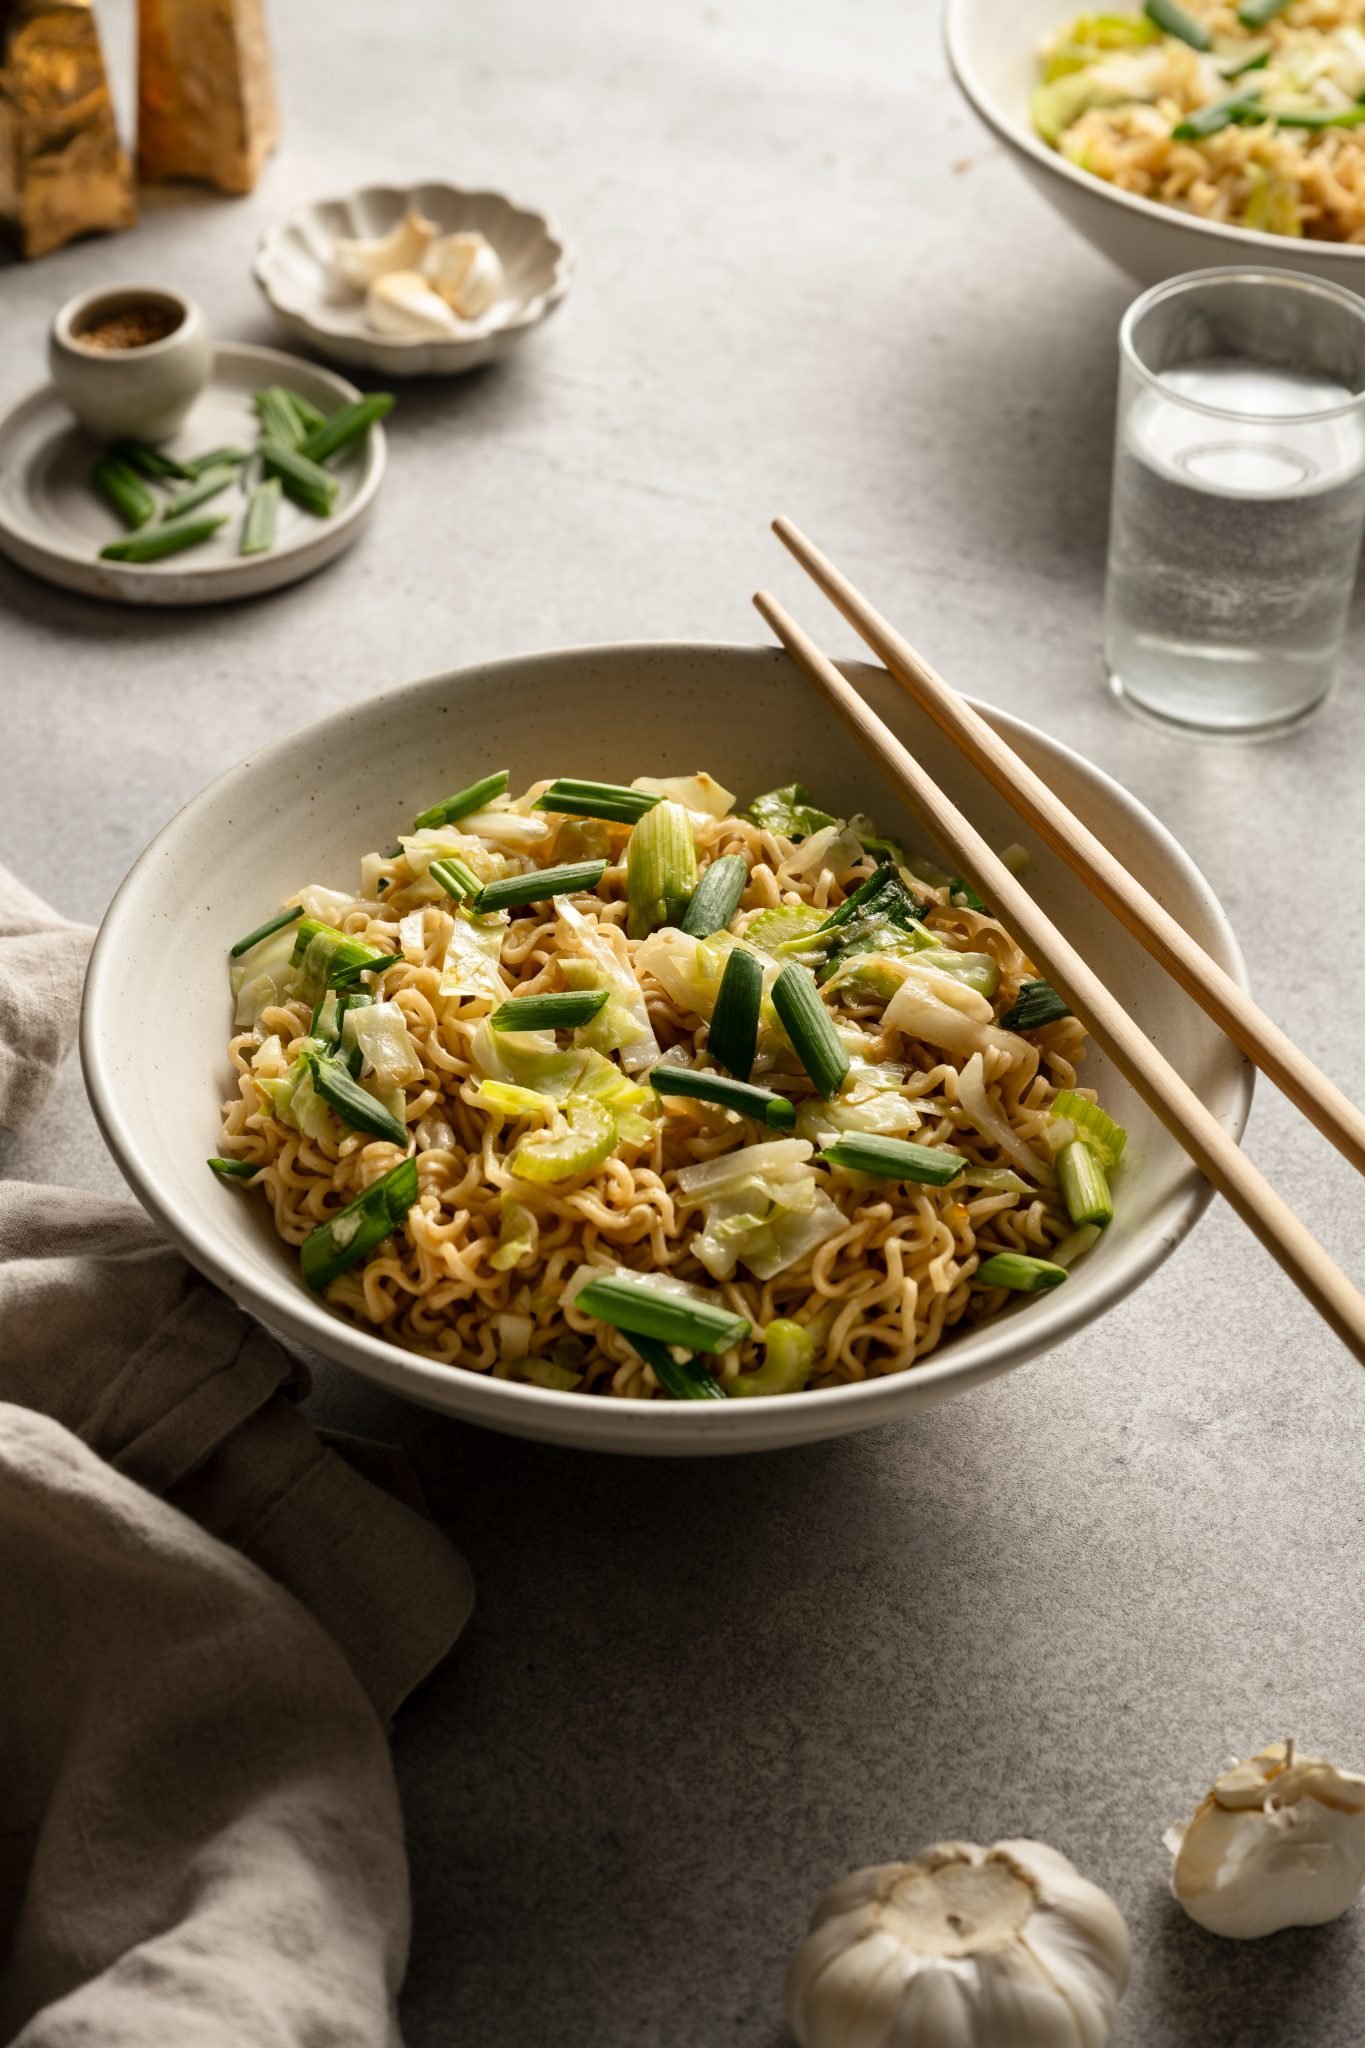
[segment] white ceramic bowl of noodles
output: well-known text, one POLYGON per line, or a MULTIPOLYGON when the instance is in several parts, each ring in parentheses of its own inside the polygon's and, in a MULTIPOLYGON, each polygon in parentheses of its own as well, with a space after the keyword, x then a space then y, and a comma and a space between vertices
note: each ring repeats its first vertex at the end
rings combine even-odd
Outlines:
MULTIPOLYGON (((743 795, 800 777, 834 810, 871 809, 885 830, 932 851, 822 702, 782 653, 765 648, 647 643, 531 655, 447 673, 371 698, 261 749, 190 801, 142 854, 116 896, 97 939, 86 987, 80 1042, 88 1088, 105 1138, 139 1200, 191 1261, 241 1305, 304 1344, 398 1394, 491 1428, 574 1446, 644 1454, 705 1454, 766 1449, 829 1437, 908 1414, 1019 1365, 1076 1332, 1141 1281, 1173 1249, 1203 1210, 1209 1191, 1175 1143, 1092 1046, 1082 1074, 1131 1132, 1113 1226, 1060 1287, 954 1338, 912 1371, 832 1390, 726 1404, 642 1402, 551 1391, 428 1362, 353 1324, 307 1292, 295 1252, 275 1236, 268 1209, 209 1174, 228 1077, 227 947, 301 884, 354 876, 360 859, 441 792, 505 765, 516 788, 555 773, 614 779, 708 768, 743 795)), ((1049 853, 1037 850, 1029 883, 1230 1131, 1239 1135, 1251 1096, 1249 1067, 1049 853)), ((1014 744, 1230 973, 1244 977, 1237 942, 1207 884, 1162 826, 1108 777, 1032 727, 990 712, 1014 744)), ((1021 838, 1019 820, 880 671, 852 665, 847 672, 996 845, 1021 838)))
MULTIPOLYGON (((1082 10, 1066 0, 947 0, 944 27, 948 58, 958 84, 975 111, 1011 153, 1016 164, 1056 210, 1098 250, 1133 278, 1146 285, 1212 266, 1246 264, 1307 273, 1358 291, 1365 291, 1365 246, 1297 239, 1204 219, 1129 193, 1068 163, 1038 135, 1029 118, 1029 96, 1038 76, 1038 51, 1043 39, 1082 10)), ((1122 11, 1140 13, 1136 0, 1123 0, 1122 11)))

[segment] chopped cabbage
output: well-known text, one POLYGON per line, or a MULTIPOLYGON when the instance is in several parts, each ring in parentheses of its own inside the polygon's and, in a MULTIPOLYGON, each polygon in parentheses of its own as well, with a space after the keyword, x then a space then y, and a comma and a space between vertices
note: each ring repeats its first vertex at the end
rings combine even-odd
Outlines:
POLYGON ((274 1114, 282 1121, 299 1130, 303 1136, 316 1140, 325 1137, 336 1129, 335 1121, 325 1101, 316 1092, 306 1056, 308 1052, 322 1049, 319 1041, 305 1037, 293 1064, 281 1078, 259 1077, 258 1084, 269 1100, 274 1114))
POLYGON ((434 860, 456 857, 464 861, 482 881, 501 876, 506 864, 499 855, 490 851, 484 842, 452 824, 439 827, 429 827, 400 838, 399 843, 415 875, 426 874, 434 860))
POLYGON ((557 1103, 567 1099, 585 1066, 582 1051, 560 1051, 551 1032, 493 1032, 486 1019, 477 1026, 470 1040, 470 1057, 478 1073, 488 1079, 504 1082, 551 1097, 557 1103))
POLYGON ((754 1177, 777 1177, 810 1161, 814 1153, 813 1145, 802 1139, 778 1139, 755 1145, 746 1145, 734 1151, 680 1170, 677 1175, 677 1185, 680 1192, 690 1198, 705 1201, 754 1177))
POLYGON ((798 878, 812 878, 827 869, 837 877, 845 877, 863 858, 863 845, 849 827, 834 822, 805 839, 784 866, 786 872, 798 878))
MULTIPOLYGON (((440 994, 448 998, 480 997, 499 1004, 508 993, 500 968, 502 942, 508 923, 508 914, 504 911, 479 916, 458 907, 453 914, 453 929, 442 967, 440 994)), ((399 930, 409 922, 405 917, 399 930)))
POLYGON ((972 1054, 959 1074, 957 1084, 958 1102, 969 1123, 979 1135, 996 1145, 1015 1165, 1032 1187, 1054 1185, 1055 1176, 1050 1166, 1044 1163, 1018 1135, 1005 1117, 991 1105, 986 1088, 982 1055, 978 1052, 972 1054))
POLYGON ((364 1059, 366 1072, 384 1088, 399 1087, 422 1079, 423 1067, 412 1041, 403 1012, 396 1002, 384 1001, 355 1007, 348 1006, 343 1018, 342 1039, 344 1047, 359 1047, 364 1059))
POLYGON ((816 806, 810 792, 799 782, 756 796, 743 814, 759 827, 796 841, 837 823, 834 817, 816 806))
POLYGON ((635 789, 657 795, 680 804, 690 812, 704 818, 723 818, 730 815, 735 797, 704 770, 691 776, 664 778, 636 777, 631 786, 635 789))
POLYGON ((530 1114, 548 1120, 556 1114, 556 1099, 551 1095, 510 1083, 493 1080, 481 1080, 476 1086, 474 1099, 477 1106, 497 1115, 517 1119, 530 1114))
POLYGON ((635 958, 638 968, 649 973, 679 1010, 709 1022, 713 1013, 726 961, 735 941, 727 931, 701 941, 673 927, 662 927, 641 942, 635 958))
POLYGON ((297 891, 297 899, 302 906, 305 915, 333 927, 340 927, 342 918, 356 907, 356 899, 350 894, 316 884, 310 884, 297 891))
POLYGON ((784 962, 794 957, 808 963, 824 956, 827 942, 820 937, 828 912, 812 905, 798 903, 780 905, 754 913, 748 920, 741 935, 745 942, 771 958, 784 962))
POLYGON ((882 1016, 883 1029, 893 1028, 910 1037, 953 1052, 971 1055, 997 1045, 1016 1052, 1021 1041, 995 1024, 991 1004, 982 994, 938 967, 924 965, 924 954, 894 962, 902 980, 882 1016))
POLYGON ((848 1226, 842 1211, 815 1182, 814 1174, 804 1169, 802 1181, 793 1183, 754 1179, 749 1185, 707 1203, 707 1228, 692 1241, 698 1259, 716 1279, 729 1278, 740 1261, 760 1280, 771 1280, 848 1226))
POLYGON ((489 1256, 489 1263, 497 1271, 510 1271, 533 1251, 536 1238, 536 1229, 533 1215, 513 1196, 504 1192, 500 1199, 499 1245, 489 1256))
POLYGON ((607 986, 619 1000, 620 1016, 615 1027, 619 1031, 627 1018, 635 1026, 636 1036, 618 1043, 624 1068, 633 1073, 655 1064, 661 1052, 651 1024, 644 995, 625 950, 627 942, 618 929, 580 911, 564 897, 557 899, 558 942, 562 952, 592 961, 599 971, 599 986, 607 986))
POLYGON ((842 1099, 829 1103, 818 1099, 802 1104, 798 1111, 795 1128, 799 1136, 819 1145, 849 1131, 899 1137, 908 1136, 918 1128, 921 1121, 919 1111, 902 1095, 890 1091, 871 1094, 859 1102, 842 1099))
POLYGON ((278 1034, 273 1034, 266 1038, 253 1056, 251 1063, 253 1071, 264 1077, 277 1079, 283 1077, 288 1070, 288 1063, 285 1056, 282 1041, 278 1034))
POLYGON ((468 815, 459 821, 464 835, 475 837, 498 852, 529 855, 537 851, 551 835, 552 828, 543 814, 491 808, 468 815))
POLYGON ((297 974, 291 963, 295 929, 289 925, 258 944, 244 957, 230 963, 230 986, 235 999, 234 1024, 238 1028, 254 1027, 265 1007, 286 1001, 296 988, 297 974))

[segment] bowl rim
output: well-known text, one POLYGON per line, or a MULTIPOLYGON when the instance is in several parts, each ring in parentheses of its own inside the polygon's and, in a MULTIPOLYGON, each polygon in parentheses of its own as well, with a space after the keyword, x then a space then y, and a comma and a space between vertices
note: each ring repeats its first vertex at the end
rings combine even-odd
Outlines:
POLYGON ((490 187, 466 187, 449 180, 429 178, 398 184, 376 181, 306 201, 266 225, 259 238, 252 266, 253 277, 273 311, 327 342, 357 342, 401 355, 424 347, 461 353, 497 336, 512 335, 541 323, 558 305, 569 291, 573 267, 572 251, 550 216, 539 209, 522 204, 503 191, 490 187), (325 207, 348 207, 372 195, 392 198, 401 206, 412 203, 415 194, 422 189, 452 194, 461 201, 490 200, 501 202, 516 218, 538 224, 552 257, 550 284, 529 299, 514 317, 476 334, 453 336, 399 336, 375 334, 360 323, 324 326, 308 306, 278 295, 274 266, 279 244, 286 233, 325 207))
MULTIPOLYGON (((941 31, 949 66, 958 86, 981 120, 1004 141, 1024 153, 1043 169, 1089 195, 1098 196, 1124 208, 1143 219, 1191 230, 1224 245, 1229 236, 1248 248, 1277 252, 1283 264, 1287 238, 1231 223, 1213 221, 1124 190, 1076 166, 1047 146, 1029 125, 1005 111, 988 95, 975 70, 964 23, 970 0, 945 0, 941 31)), ((1325 251, 1334 259, 1365 261, 1365 245, 1316 241, 1307 245, 1319 260, 1325 251)), ((1289 242, 1290 252, 1304 245, 1289 242)))
MULTIPOLYGON (((766 1444, 720 1415, 716 1404, 612 1402, 451 1368, 363 1330, 302 1292, 295 1275, 283 1269, 265 1279, 241 1272, 185 1222, 161 1191, 155 1169, 121 1111, 119 1086, 106 1064, 105 1048, 114 1042, 113 967, 124 951, 123 923, 134 918, 140 880, 202 802, 214 793, 229 794, 305 739, 314 747, 373 707, 415 702, 428 693, 457 691, 473 676, 485 685, 534 663, 551 671, 609 659, 635 661, 667 656, 773 661, 782 650, 756 643, 653 640, 562 646, 434 672, 278 736, 218 776, 185 802, 149 841, 120 884, 100 924, 88 966, 81 1007, 79 1049, 88 1096, 101 1134, 142 1207, 194 1267, 259 1320, 396 1393, 472 1422, 511 1433, 574 1442, 576 1424, 595 1418, 593 1427, 575 1434, 602 1450, 721 1450, 733 1432, 735 1450, 763 1449, 784 1439, 794 1444, 892 1419, 914 1389, 944 1386, 961 1392, 1056 1347, 1126 1297, 1175 1250, 1206 1209, 1215 1191, 1190 1162, 1182 1188, 1168 1200, 1165 1217, 1124 1251, 1097 1290, 1068 1306, 1067 1288, 1027 1300, 1025 1322, 1017 1308, 991 1320, 975 1358, 957 1362, 952 1349, 905 1373, 803 1393, 787 1430, 768 1430, 766 1444), (462 1397, 457 1405, 424 1391, 448 1387, 457 1373, 462 1397)), ((1163 823, 1102 768, 1012 713, 968 699, 1011 738, 1040 738, 1102 786, 1109 800, 1162 846, 1195 893, 1205 898, 1226 949, 1229 973, 1249 992, 1246 964, 1228 915, 1201 870, 1163 823)), ((1250 1110, 1255 1069, 1241 1059, 1225 1128, 1239 1142, 1250 1110)), ((874 663, 840 662, 845 673, 875 670, 874 663)), ((746 1415, 774 1405, 745 1403, 746 1415)))

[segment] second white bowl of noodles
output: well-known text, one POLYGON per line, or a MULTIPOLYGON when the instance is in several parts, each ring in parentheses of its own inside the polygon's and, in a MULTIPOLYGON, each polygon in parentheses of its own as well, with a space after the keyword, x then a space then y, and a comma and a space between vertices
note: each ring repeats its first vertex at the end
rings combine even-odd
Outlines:
MULTIPOLYGON (((1092 1045, 1081 1075, 1131 1133, 1112 1225, 1063 1286, 946 1341, 921 1367, 838 1389, 728 1403, 639 1402, 551 1391, 432 1363, 354 1325, 310 1294, 264 1203, 219 1182, 203 1163, 217 1146, 230 1022, 227 947, 306 881, 351 885, 363 853, 386 844, 423 806, 493 768, 508 767, 514 790, 552 774, 614 779, 708 769, 743 796, 799 778, 833 811, 871 810, 885 830, 933 852, 866 760, 782 653, 751 647, 645 644, 564 650, 449 672, 364 701, 255 753, 188 803, 142 854, 109 909, 91 960, 82 1019, 82 1057, 92 1102, 112 1152, 142 1204, 191 1261, 248 1311, 364 1377, 425 1405, 503 1431, 562 1444, 640 1454, 711 1454, 765 1449, 822 1439, 904 1416, 1017 1366, 1075 1333, 1138 1284, 1176 1246, 1204 1208, 1209 1191, 1174 1141, 1092 1045)), ((1249 1066, 1046 849, 1034 847, 1029 886, 1231 1133, 1240 1135, 1251 1093, 1249 1066)), ((1162 826, 1111 779, 1040 732, 992 710, 991 721, 1223 966, 1244 981, 1241 956, 1225 915, 1197 870, 1162 826)), ((995 845, 1027 838, 1016 817, 879 671, 851 664, 846 671, 995 845)))

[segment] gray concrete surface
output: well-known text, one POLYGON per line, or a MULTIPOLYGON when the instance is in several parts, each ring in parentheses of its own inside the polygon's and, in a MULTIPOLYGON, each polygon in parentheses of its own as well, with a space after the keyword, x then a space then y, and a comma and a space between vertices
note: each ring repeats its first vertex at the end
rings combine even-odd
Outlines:
MULTIPOLYGON (((1130 289, 1054 221, 977 129, 949 86, 929 0, 468 1, 458 12, 424 0, 291 0, 274 8, 288 142, 251 200, 155 194, 136 233, 1 275, 0 400, 38 378, 46 319, 71 290, 135 273, 188 287, 224 336, 272 337, 247 271, 260 225, 298 200, 371 179, 437 174, 502 186, 557 213, 580 257, 569 304, 513 365, 471 380, 404 389, 380 516, 357 551, 307 585, 242 609, 156 617, 76 601, 2 569, 4 724, 0 854, 69 913, 96 919, 143 842, 174 808, 261 736, 434 667, 536 646, 625 637, 757 638, 748 593, 766 579, 851 652, 765 533, 779 508, 801 519, 961 683, 1061 734, 1119 776, 1181 836, 1233 912, 1262 998, 1334 1077, 1358 1093, 1365 964, 1361 633, 1329 713, 1290 744, 1228 751, 1178 742, 1129 722, 1100 690, 1097 641, 1117 323, 1130 289)), ((1117 1894, 1135 1935, 1134 1980, 1117 2035, 1124 2048, 1344 2048, 1365 2038, 1365 1916, 1243 1949, 1202 1936, 1167 1901, 1161 1836, 1224 1755, 1287 1731, 1365 1766, 1360 1632, 1365 1383, 1250 1239, 1216 1206, 1188 1247, 1103 1326, 1018 1374, 904 1427, 780 1458, 660 1468, 553 1453, 439 1422, 324 1372, 316 1411, 407 1443, 438 1511, 476 1567, 482 1604, 464 1646, 403 1714, 394 1735, 411 1841, 417 1928, 404 2014, 410 2048, 778 2048, 783 1964, 827 1882, 940 1835, 1040 1834, 1117 1894)), ((1336 1157, 1263 1090, 1249 1147, 1342 1262, 1363 1278, 1359 1189, 1336 1157)), ((40 1132, 3 1155, 8 1172, 115 1186, 73 1073, 40 1132)), ((126 65, 127 0, 103 18, 126 65)))

